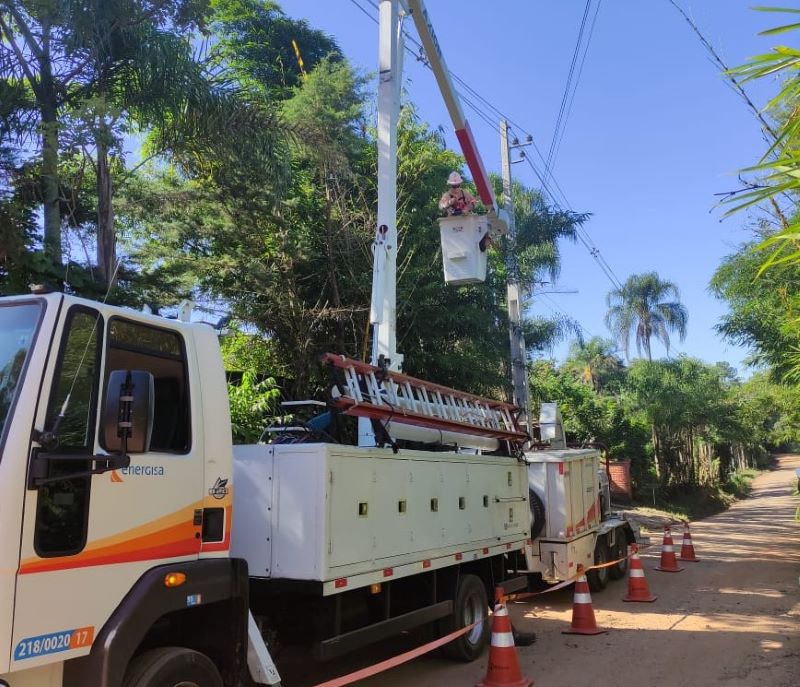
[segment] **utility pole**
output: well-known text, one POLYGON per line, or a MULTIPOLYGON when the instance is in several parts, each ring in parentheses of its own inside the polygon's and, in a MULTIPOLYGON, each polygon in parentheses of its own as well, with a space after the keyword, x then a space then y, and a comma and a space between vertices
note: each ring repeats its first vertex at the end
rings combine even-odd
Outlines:
MULTIPOLYGON (((531 141, 521 144, 515 139, 511 144, 508 138, 508 123, 503 119, 500 124, 501 142, 501 155, 503 186, 503 206, 508 214, 507 222, 508 228, 506 239, 507 298, 513 397, 513 402, 521 409, 520 424, 526 428, 529 435, 533 435, 530 414, 530 398, 527 368, 527 353, 521 325, 521 306, 519 279, 519 267, 517 253, 517 237, 512 196, 511 161, 511 150, 529 145, 531 141)), ((521 151, 522 159, 525 151, 521 151)))
MULTIPOLYGON (((380 0, 379 15, 378 124, 377 128, 378 182, 377 228, 373 248, 373 278, 370 313, 370 322, 372 333, 371 364, 376 365, 388 360, 388 369, 399 372, 402 368, 402 356, 396 351, 396 291, 397 271, 396 266, 398 239, 396 222, 397 174, 397 129, 400 107, 403 49, 402 15, 399 0, 380 0)), ((375 446, 375 440, 369 419, 359 418, 359 446, 375 446)))

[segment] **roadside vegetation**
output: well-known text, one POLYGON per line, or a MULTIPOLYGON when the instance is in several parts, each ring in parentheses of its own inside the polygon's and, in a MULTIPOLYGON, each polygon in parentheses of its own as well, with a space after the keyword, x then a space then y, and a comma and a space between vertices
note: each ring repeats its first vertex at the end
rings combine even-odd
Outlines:
POLYGON ((772 382, 766 373, 755 374, 743 383, 726 363, 709 364, 688 356, 652 361, 639 358, 625 363, 611 340, 593 339, 582 344, 576 341, 567 359, 560 365, 551 360, 534 361, 531 373, 533 394, 539 401, 556 400, 560 404, 569 441, 577 445, 600 445, 611 459, 630 459, 635 502, 694 516, 719 510, 746 494, 755 470, 769 468, 771 452, 794 442, 800 430, 800 390, 772 382))

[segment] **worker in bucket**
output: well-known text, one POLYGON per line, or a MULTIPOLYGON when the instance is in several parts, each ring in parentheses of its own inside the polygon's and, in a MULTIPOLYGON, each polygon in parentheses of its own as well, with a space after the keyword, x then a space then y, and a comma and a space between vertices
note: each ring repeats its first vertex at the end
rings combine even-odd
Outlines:
POLYGON ((467 191, 462 188, 463 180, 459 173, 454 171, 449 176, 447 181, 448 189, 443 195, 439 202, 439 209, 446 211, 449 216, 453 216, 471 214, 476 204, 475 198, 467 191))

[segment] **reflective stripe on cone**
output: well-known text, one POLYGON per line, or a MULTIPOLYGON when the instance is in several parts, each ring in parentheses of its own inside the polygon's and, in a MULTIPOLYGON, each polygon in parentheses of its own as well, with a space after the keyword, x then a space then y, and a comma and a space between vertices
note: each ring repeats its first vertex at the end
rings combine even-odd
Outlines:
POLYGON ((586 577, 583 573, 583 566, 579 566, 578 571, 580 575, 576 581, 573 605, 572 621, 569 629, 562 631, 563 634, 573 634, 594 635, 606 632, 606 630, 601 629, 597 626, 593 610, 588 582, 586 577))
POLYGON ((492 619, 492 632, 487 673, 485 677, 476 687, 530 687, 534 681, 522 676, 514 643, 512 625, 505 604, 497 603, 492 619))
POLYGON ((680 561, 699 562, 700 559, 696 557, 689 529, 689 524, 685 522, 682 543, 680 554, 680 561))
POLYGON ((665 525, 664 532, 664 537, 662 546, 660 564, 655 569, 659 571, 668 572, 679 572, 684 569, 679 567, 677 561, 674 551, 670 527, 665 525))
POLYGON ((653 602, 658 598, 651 594, 638 553, 638 547, 634 544, 632 547, 632 551, 628 581, 628 594, 622 600, 626 602, 653 602))

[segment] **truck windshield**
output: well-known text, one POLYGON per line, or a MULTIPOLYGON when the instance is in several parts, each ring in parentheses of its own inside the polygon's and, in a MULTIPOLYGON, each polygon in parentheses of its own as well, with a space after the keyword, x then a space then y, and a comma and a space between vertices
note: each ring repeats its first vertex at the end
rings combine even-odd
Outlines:
POLYGON ((0 307, 0 443, 4 437, 12 406, 33 339, 42 310, 39 303, 24 303, 12 306, 0 307))

